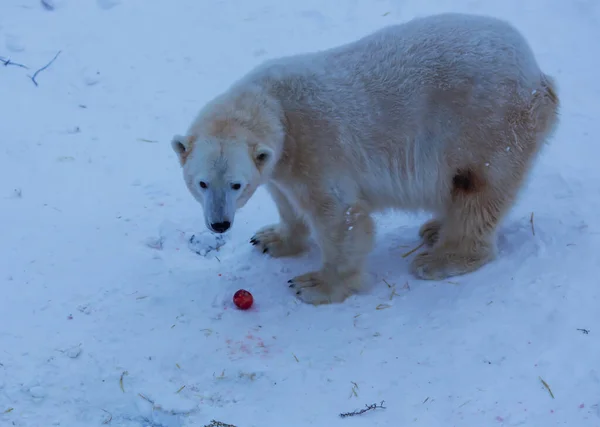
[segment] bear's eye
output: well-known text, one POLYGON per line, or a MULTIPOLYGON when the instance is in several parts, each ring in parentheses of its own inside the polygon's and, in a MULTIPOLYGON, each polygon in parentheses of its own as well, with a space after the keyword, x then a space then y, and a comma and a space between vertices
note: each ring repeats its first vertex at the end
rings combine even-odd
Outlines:
POLYGON ((231 184, 231 188, 234 190, 239 190, 241 188, 241 184, 237 183, 233 183, 235 184, 231 184))
POLYGON ((267 159, 268 155, 268 154, 263 152, 264 153, 257 154, 259 155, 255 158, 260 162, 264 162, 267 159))
POLYGON ((208 187, 207 183, 203 181, 200 181, 199 184, 202 189, 207 189, 208 187))

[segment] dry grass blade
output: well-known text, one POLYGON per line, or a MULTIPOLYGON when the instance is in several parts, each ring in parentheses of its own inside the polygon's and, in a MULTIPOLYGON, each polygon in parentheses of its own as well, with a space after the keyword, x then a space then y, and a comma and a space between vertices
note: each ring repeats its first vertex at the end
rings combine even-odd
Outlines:
POLYGON ((124 386, 124 382, 123 380, 124 376, 128 375, 128 371, 123 371, 123 372, 120 377, 119 384, 121 389, 123 393, 125 393, 124 386))
POLYGON ((425 245, 425 242, 422 242, 421 244, 407 252, 402 255, 403 258, 405 258, 409 256, 425 245))
POLYGON ((177 394, 181 392, 186 386, 184 385, 178 389, 176 393, 177 394))
POLYGON ((145 400, 153 405, 156 403, 151 399, 144 395, 140 393, 138 393, 139 396, 145 400))
POLYGON ((388 308, 389 308, 392 306, 388 304, 378 304, 380 305, 376 306, 376 310, 382 310, 388 308))
POLYGON ((7 414, 13 411, 15 409, 11 407, 7 409, 2 413, 7 414))
POLYGON ((534 218, 534 214, 532 211, 530 218, 531 229, 532 231, 533 236, 535 236, 534 218))
POLYGON ((353 396, 358 397, 358 393, 357 392, 359 388, 358 384, 355 382, 351 381, 352 386, 351 393, 349 397, 351 398, 353 396))
POLYGON ((555 398, 551 389, 549 385, 540 377, 539 378, 540 380, 544 386, 548 391, 550 395, 553 399, 555 398))

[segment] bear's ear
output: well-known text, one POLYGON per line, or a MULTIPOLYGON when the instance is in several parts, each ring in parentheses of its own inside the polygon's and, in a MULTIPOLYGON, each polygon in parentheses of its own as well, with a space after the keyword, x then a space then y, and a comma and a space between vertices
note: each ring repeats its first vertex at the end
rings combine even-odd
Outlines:
POLYGON ((274 151, 266 146, 260 145, 255 149, 254 156, 254 160, 258 169, 262 169, 263 166, 269 163, 272 159, 274 155, 274 151))
POLYGON ((174 151, 177 155, 182 165, 184 164, 186 159, 189 154, 192 147, 192 138, 188 137, 177 134, 171 139, 171 146, 174 151))
POLYGON ((177 134, 178 135, 174 135, 171 141, 171 145, 176 154, 180 155, 184 153, 187 149, 187 145, 188 141, 187 138, 181 135, 177 134))

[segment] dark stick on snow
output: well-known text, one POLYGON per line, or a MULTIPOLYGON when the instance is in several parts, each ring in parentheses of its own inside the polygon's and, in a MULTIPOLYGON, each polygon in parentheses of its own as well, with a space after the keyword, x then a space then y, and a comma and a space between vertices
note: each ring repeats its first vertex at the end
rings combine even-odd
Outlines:
POLYGON ((47 0, 41 0, 41 3, 44 8, 45 9, 49 11, 53 11, 54 9, 54 5, 50 2, 47 0))
POLYGON ((217 421, 213 419, 214 420, 211 420, 210 424, 203 426, 206 427, 237 427, 231 424, 227 424, 220 421, 217 421))
POLYGON ((2 62, 4 66, 8 66, 11 65, 19 67, 26 69, 28 69, 28 67, 22 64, 11 61, 11 59, 9 58, 0 57, 0 62, 2 62))
POLYGON ((371 410, 378 409, 385 409, 384 405, 384 401, 382 401, 379 405, 375 404, 368 405, 363 409, 356 411, 345 413, 340 413, 339 416, 343 418, 347 417, 352 416, 360 415, 371 410))
POLYGON ((582 332, 582 333, 587 335, 587 333, 588 335, 590 331, 587 329, 578 328, 577 330, 582 332))
POLYGON ((62 51, 58 51, 52 60, 43 67, 39 69, 30 77, 32 81, 36 86, 37 88, 38 84, 36 80, 36 76, 42 71, 48 68, 57 58, 61 52, 62 51))

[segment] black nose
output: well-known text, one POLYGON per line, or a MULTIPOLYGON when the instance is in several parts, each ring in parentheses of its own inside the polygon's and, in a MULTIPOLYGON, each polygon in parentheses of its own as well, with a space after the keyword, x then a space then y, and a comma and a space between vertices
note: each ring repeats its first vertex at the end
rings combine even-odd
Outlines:
POLYGON ((224 222, 213 223, 212 222, 211 227, 215 232, 219 233, 223 233, 229 229, 231 225, 232 224, 228 221, 224 221, 224 222))

